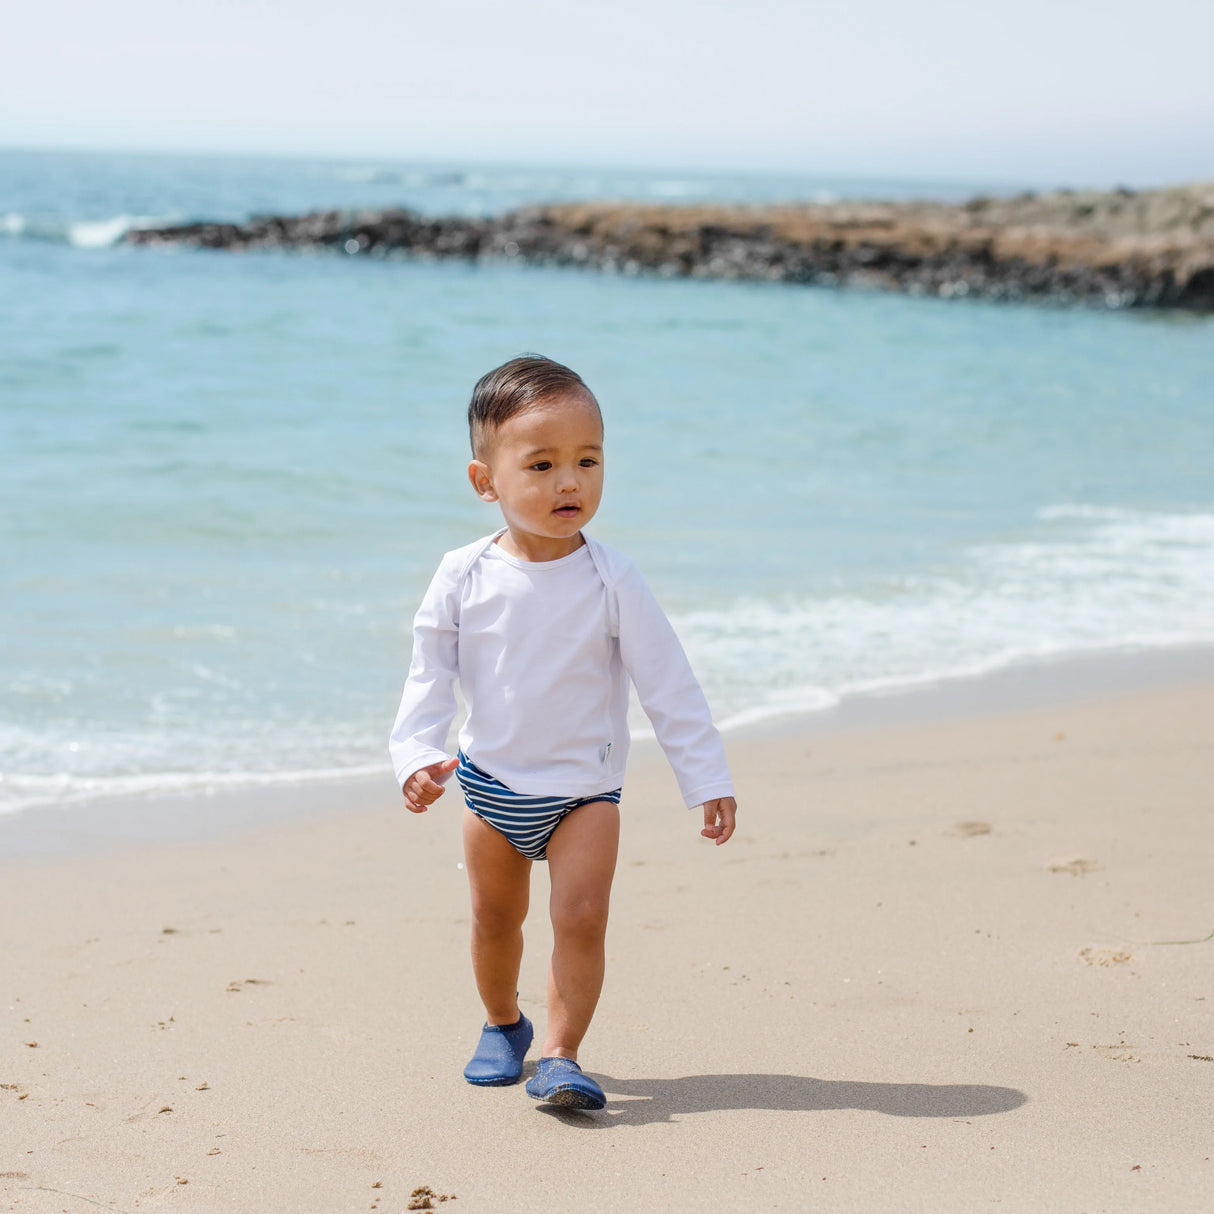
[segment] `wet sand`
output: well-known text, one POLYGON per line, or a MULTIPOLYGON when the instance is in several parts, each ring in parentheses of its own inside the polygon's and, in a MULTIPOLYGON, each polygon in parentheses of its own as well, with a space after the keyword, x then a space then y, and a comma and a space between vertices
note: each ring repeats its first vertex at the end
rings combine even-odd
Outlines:
MULTIPOLYGON (((132 825, 106 848, 1 860, 0 1197, 8 1210, 395 1211, 429 1205, 451 1211, 678 1210, 1116 1211, 1206 1209, 1213 1203, 1214 905, 1209 895, 1214 836, 1214 680, 1101 690, 1100 697, 831 731, 787 730, 730 744, 742 804, 738 837, 719 850, 698 837, 697 816, 680 809, 671 775, 651 756, 641 755, 628 783, 604 997, 581 1058, 610 1096, 600 1115, 539 1109, 519 1088, 471 1089, 459 1074, 481 1022, 467 960, 468 911, 454 794, 421 819, 399 810, 391 780, 311 790, 307 814, 240 831, 241 798, 211 808, 216 827, 189 841, 150 842, 132 825)), ((543 1022, 546 873, 538 865, 520 996, 526 1012, 543 1022)))

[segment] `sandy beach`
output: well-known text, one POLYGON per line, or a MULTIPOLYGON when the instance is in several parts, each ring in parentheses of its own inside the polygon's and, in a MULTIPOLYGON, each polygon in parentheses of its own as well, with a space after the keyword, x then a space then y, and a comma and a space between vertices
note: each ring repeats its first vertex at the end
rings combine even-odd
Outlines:
MULTIPOLYGON (((438 1207, 460 1214, 594 1210, 1053 1211, 1195 1211, 1214 1207, 1211 855, 1214 851, 1214 678, 1110 690, 1097 696, 997 711, 748 738, 730 742, 741 807, 739 836, 723 849, 701 840, 662 763, 642 754, 629 775, 604 998, 581 1057, 609 1094, 601 1115, 538 1109, 519 1088, 471 1089, 459 1074, 481 1021, 467 959, 468 910, 454 794, 423 819, 402 812, 388 774, 384 782, 310 790, 308 813, 283 821, 287 806, 241 830, 242 797, 196 801, 215 829, 168 843, 133 828, 104 836, 105 807, 77 846, 21 848, 17 818, 0 825, 0 916, 4 945, 0 1087, 0 1198, 11 1211, 386 1211, 438 1207)), ((537 866, 521 994, 523 1009, 541 1022, 547 945, 544 866, 537 866)))

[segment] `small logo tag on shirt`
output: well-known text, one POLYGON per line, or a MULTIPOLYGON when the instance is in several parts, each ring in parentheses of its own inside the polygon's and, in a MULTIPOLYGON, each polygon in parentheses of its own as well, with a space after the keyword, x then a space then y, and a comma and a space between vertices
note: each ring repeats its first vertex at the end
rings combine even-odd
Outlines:
POLYGON ((608 759, 611 753, 613 746, 613 742, 608 742, 603 748, 601 752, 601 760, 605 763, 608 759))

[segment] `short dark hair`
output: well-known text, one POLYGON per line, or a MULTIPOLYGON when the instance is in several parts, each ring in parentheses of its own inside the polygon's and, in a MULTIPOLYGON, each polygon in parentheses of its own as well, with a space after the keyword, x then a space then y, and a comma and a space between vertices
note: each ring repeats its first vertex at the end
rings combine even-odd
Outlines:
POLYGON ((598 402, 580 375, 568 367, 542 355, 527 353, 512 359, 482 376, 475 386, 468 410, 468 420, 473 456, 479 456, 488 434, 496 430, 512 417, 549 398, 562 393, 576 393, 583 396, 599 411, 598 402))

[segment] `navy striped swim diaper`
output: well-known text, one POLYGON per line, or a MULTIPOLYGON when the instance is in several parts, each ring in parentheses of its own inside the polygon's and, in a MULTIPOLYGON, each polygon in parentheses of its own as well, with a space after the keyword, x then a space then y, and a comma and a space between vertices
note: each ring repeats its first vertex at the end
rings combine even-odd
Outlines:
POLYGON ((605 800, 619 805, 622 790, 618 788, 592 796, 571 799, 551 796, 530 796, 516 793, 474 764, 460 750, 456 773, 468 808, 504 836, 519 853, 532 860, 545 860, 547 844, 557 826, 566 815, 582 805, 605 800))

